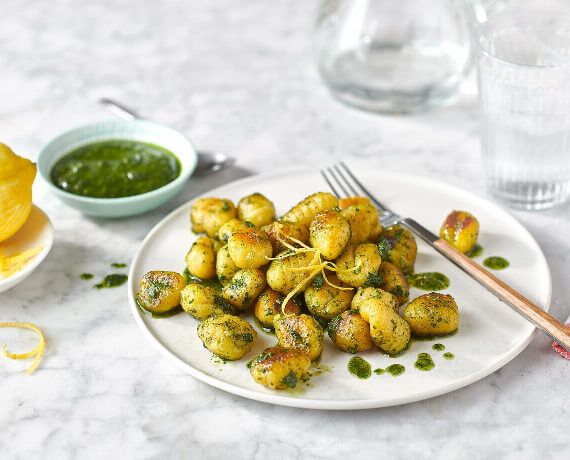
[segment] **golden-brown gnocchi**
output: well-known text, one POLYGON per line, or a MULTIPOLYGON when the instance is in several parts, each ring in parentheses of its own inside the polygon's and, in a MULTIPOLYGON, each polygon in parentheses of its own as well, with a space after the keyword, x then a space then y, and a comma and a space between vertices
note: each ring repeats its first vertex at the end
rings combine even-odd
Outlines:
POLYGON ((237 360, 241 358, 253 348, 256 338, 256 333, 252 326, 246 321, 236 316, 228 314, 221 314, 219 315, 213 315, 208 317, 198 325, 198 336, 206 348, 221 358, 229 360, 237 360))
POLYGON ((281 219, 283 221, 295 222, 307 227, 309 226, 312 220, 318 212, 329 210, 338 207, 338 199, 330 193, 326 192, 317 192, 317 193, 310 195, 290 209, 281 219))
POLYGON ((220 283, 224 286, 230 283, 232 278, 240 269, 233 261, 230 256, 228 246, 224 245, 220 250, 217 255, 216 262, 216 274, 220 283))
POLYGON ((403 313, 403 317, 409 324, 414 334, 423 336, 442 335, 451 333, 457 329, 459 321, 459 313, 457 305, 453 297, 450 295, 432 292, 418 297, 408 304, 403 313))
POLYGON ((285 347, 299 350, 306 354, 311 361, 315 360, 322 354, 324 339, 324 331, 316 319, 308 315, 302 314, 300 315, 275 315, 274 320, 274 326, 279 345, 285 347))
POLYGON ((309 270, 305 268, 314 263, 314 254, 309 252, 302 252, 290 255, 285 251, 280 259, 272 260, 266 274, 267 280, 267 284, 274 290, 284 295, 286 295, 294 289, 299 284, 305 282, 305 284, 301 286, 301 290, 305 290, 306 284, 310 283, 309 270))
POLYGON ((191 216, 192 228, 194 232, 199 233, 205 232, 210 238, 215 238, 220 227, 229 220, 236 217, 236 211, 234 205, 231 200, 216 198, 200 198, 194 203, 191 209, 191 216))
POLYGON ((273 203, 263 195, 260 193, 254 193, 254 194, 244 197, 238 202, 237 210, 239 219, 250 222, 259 227, 270 224, 275 218, 275 209, 273 203))
POLYGON ((385 229, 379 239, 385 239, 388 241, 390 248, 387 253, 387 261, 399 267, 405 275, 413 274, 417 251, 417 245, 413 234, 408 230, 398 225, 394 225, 385 229))
POLYGON ((287 315, 298 315, 301 311, 299 304, 293 299, 289 300, 282 310, 284 297, 277 292, 267 287, 258 297, 254 307, 254 315, 263 327, 273 329, 273 324, 274 316, 283 312, 287 315))
POLYGON ((374 280, 381 264, 381 259, 377 245, 370 243, 364 243, 357 245, 348 245, 345 251, 336 261, 338 268, 337 274, 339 279, 350 286, 356 287, 360 287, 374 280))
POLYGON ((294 222, 277 221, 265 226, 261 228, 269 235, 273 248, 273 255, 276 255, 286 250, 288 248, 282 243, 284 242, 288 245, 295 247, 299 247, 299 244, 292 239, 293 238, 301 243, 308 244, 309 240, 309 232, 308 227, 302 225, 294 222))
POLYGON ((470 212, 454 210, 448 215, 440 230, 440 238, 441 238, 448 242, 461 252, 466 253, 475 246, 478 237, 479 229, 479 222, 470 212))
POLYGON ((185 311, 196 319, 203 320, 217 311, 220 310, 219 302, 216 301, 219 295, 215 290, 209 287, 195 283, 190 283, 181 291, 180 298, 180 304, 185 311))
POLYGON ((232 234, 237 231, 246 229, 251 227, 254 225, 249 225, 242 221, 236 218, 232 218, 224 223, 219 229, 217 234, 219 241, 226 244, 232 234))
POLYGON ((182 290, 186 285, 186 281, 184 277, 176 272, 166 271, 150 271, 145 274, 141 280, 139 289, 136 296, 136 301, 139 306, 152 313, 165 313, 179 306, 180 304, 180 294, 182 290))
POLYGON ((334 260, 340 255, 345 248, 351 236, 351 227, 347 220, 342 216, 340 212, 333 210, 319 212, 311 221, 309 230, 310 234, 310 245, 314 248, 318 249, 322 257, 326 260, 334 260))
POLYGON ((304 296, 306 305, 311 314, 324 319, 331 319, 343 312, 349 309, 353 295, 354 295, 353 289, 346 290, 337 288, 331 285, 345 287, 336 276, 331 274, 327 276, 327 279, 332 285, 325 282, 322 276, 316 277, 311 284, 305 289, 304 296))
POLYGON ((329 323, 327 329, 329 336, 336 347, 345 352, 354 353, 370 349, 374 344, 370 335, 370 325, 355 311, 349 310, 333 318, 329 323))
POLYGON ((341 212, 342 215, 349 223, 351 231, 351 237, 349 243, 356 244, 368 241, 373 233, 378 231, 377 227, 379 225, 379 217, 377 209, 370 204, 366 203, 354 204, 345 208, 341 212))
POLYGON ((392 309, 379 299, 369 299, 362 304, 362 310, 368 312, 370 328, 370 335, 375 344, 380 348, 390 354, 395 354, 405 349, 409 342, 411 334, 409 324, 392 309))
POLYGON ((212 278, 216 276, 216 242, 207 236, 203 236, 198 238, 192 245, 185 259, 187 268, 190 274, 204 280, 212 278))
POLYGON ((382 277, 383 282, 382 289, 396 296, 397 299, 400 306, 406 303, 409 298, 409 285, 407 279, 400 269, 400 268, 388 262, 382 262, 379 269, 379 273, 382 277))
POLYGON ((231 235, 228 241, 228 249, 230 257, 239 268, 257 268, 267 264, 272 255, 273 249, 268 235, 263 230, 256 228, 249 228, 235 232, 231 235))
POLYGON ((399 310, 399 304, 397 298, 392 294, 382 289, 373 287, 367 287, 365 288, 359 288, 352 299, 351 305, 351 309, 358 311, 363 318, 368 321, 368 312, 364 311, 361 311, 361 307, 364 302, 369 299, 379 299, 396 312, 397 314, 399 310))
POLYGON ((248 363, 252 377, 258 383, 273 389, 280 389, 295 388, 298 382, 302 381, 303 377, 307 374, 311 366, 311 361, 303 351, 277 346, 266 349, 248 363))
POLYGON ((224 286, 222 292, 222 297, 232 305, 241 310, 245 310, 254 303, 257 298, 266 287, 266 281, 264 273, 260 270, 255 268, 250 268, 246 269, 240 269, 233 277, 230 283, 224 286))

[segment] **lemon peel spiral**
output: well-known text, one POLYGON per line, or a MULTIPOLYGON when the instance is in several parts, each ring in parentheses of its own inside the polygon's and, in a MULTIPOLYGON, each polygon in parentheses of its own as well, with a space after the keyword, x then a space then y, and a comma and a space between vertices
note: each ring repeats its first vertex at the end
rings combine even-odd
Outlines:
POLYGON ((42 330, 37 326, 33 324, 25 322, 24 323, 14 322, 0 322, 0 327, 11 327, 31 330, 37 333, 40 337, 40 343, 32 350, 26 353, 17 354, 8 352, 6 343, 3 347, 2 350, 6 357, 16 360, 25 359, 35 356, 35 359, 32 365, 24 372, 27 374, 33 373, 37 367, 41 359, 45 346, 45 337, 42 330))

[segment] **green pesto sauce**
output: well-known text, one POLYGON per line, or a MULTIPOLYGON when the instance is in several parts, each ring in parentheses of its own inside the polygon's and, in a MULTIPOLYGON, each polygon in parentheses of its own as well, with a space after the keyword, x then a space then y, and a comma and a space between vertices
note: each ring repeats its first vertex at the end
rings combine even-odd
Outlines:
POLYGON ((447 352, 443 354, 443 357, 446 359, 450 360, 455 358, 455 355, 453 353, 447 352))
POLYGON ((144 315, 155 319, 168 318, 180 313, 184 311, 181 306, 177 306, 170 310, 162 313, 154 313, 148 310, 143 307, 137 302, 136 302, 139 309, 144 315))
POLYGON ((483 252, 483 247, 477 243, 476 243, 471 250, 469 250, 466 254, 468 257, 473 258, 480 256, 483 252))
POLYGON ((436 366, 435 365, 431 357, 428 353, 420 353, 416 362, 414 366, 418 369, 424 371, 428 371, 434 368, 436 366))
POLYGON ((206 280, 201 279, 190 274, 190 273, 186 267, 183 272, 183 276, 185 277, 187 284, 198 284, 203 285, 209 287, 213 289, 217 292, 221 294, 222 290, 222 286, 217 278, 206 280))
POLYGON ((386 372, 385 369, 379 368, 376 369, 375 368, 373 372, 377 375, 381 375, 385 373, 386 372))
POLYGON ((89 273, 83 273, 80 275, 80 279, 85 280, 89 280, 93 278, 94 276, 93 274, 89 273))
POLYGON ((128 280, 128 276, 124 274, 112 274, 105 276, 101 283, 94 285, 93 288, 98 289, 116 287, 124 284, 128 280))
POLYGON ((441 273, 437 272, 424 272, 422 273, 416 273, 408 276, 408 281, 409 285, 423 290, 430 291, 435 291, 442 290, 448 288, 450 284, 449 280, 447 276, 441 273))
POLYGON ((267 334, 275 336, 276 335, 275 332, 274 328, 270 327, 268 327, 262 324, 257 317, 254 316, 254 322, 258 328, 267 334))
POLYGON ((392 364, 386 368, 386 372, 390 373, 393 377, 398 376, 404 373, 405 372, 405 368, 403 365, 399 364, 392 364))
POLYGON ((432 348, 435 351, 441 351, 445 350, 445 346, 443 344, 437 343, 433 345, 432 348))
POLYGON ((105 140, 84 145, 66 154, 57 161, 51 170, 50 175, 51 180, 57 187, 76 195, 101 198, 113 198, 137 195, 159 188, 171 182, 180 175, 181 168, 179 160, 169 151, 159 146, 132 140, 105 140))
POLYGON ((365 360, 358 356, 356 356, 351 358, 348 364, 348 369, 351 374, 361 379, 368 379, 371 375, 371 365, 365 360))
POLYGON ((117 268, 118 269, 127 267, 127 264, 123 263, 113 263, 109 265, 113 268, 117 268))
POLYGON ((495 270, 499 270, 507 268, 509 266, 509 262, 505 259, 501 257, 496 256, 492 256, 485 259, 484 259, 483 263, 485 267, 495 270))

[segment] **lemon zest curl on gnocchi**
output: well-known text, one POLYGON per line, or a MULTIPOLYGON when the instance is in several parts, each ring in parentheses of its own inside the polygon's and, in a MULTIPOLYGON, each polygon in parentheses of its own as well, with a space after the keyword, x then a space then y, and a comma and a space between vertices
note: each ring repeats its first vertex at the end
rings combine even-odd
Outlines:
POLYGON ((309 265, 302 267, 286 268, 284 269, 294 272, 306 272, 310 271, 309 276, 297 284, 294 289, 290 291, 282 302, 281 309, 283 315, 290 315, 294 313, 286 314, 285 307, 290 300, 311 280, 320 273, 323 277, 324 282, 332 287, 342 290, 353 290, 353 287, 348 287, 338 286, 328 280, 324 269, 336 272, 348 272, 358 270, 359 266, 348 269, 339 269, 334 262, 323 260, 320 250, 309 246, 297 239, 278 230, 277 235, 278 240, 289 250, 273 258, 268 258, 268 260, 281 260, 299 253, 303 253, 310 252, 314 253, 313 258, 309 265), (282 238, 285 237, 300 246, 295 247, 282 238))

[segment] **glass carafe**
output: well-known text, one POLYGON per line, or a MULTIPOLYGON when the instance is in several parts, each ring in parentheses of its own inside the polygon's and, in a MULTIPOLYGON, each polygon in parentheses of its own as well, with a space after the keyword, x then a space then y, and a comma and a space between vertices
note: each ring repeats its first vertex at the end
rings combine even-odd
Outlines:
POLYGON ((321 76, 334 95, 343 102, 368 110, 390 113, 405 113, 425 110, 448 102, 455 94, 459 85, 469 71, 472 64, 471 23, 473 18, 471 0, 322 0, 318 12, 314 35, 314 50, 316 62, 321 76))

